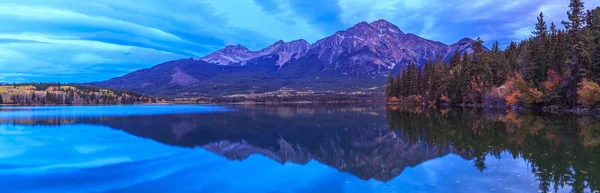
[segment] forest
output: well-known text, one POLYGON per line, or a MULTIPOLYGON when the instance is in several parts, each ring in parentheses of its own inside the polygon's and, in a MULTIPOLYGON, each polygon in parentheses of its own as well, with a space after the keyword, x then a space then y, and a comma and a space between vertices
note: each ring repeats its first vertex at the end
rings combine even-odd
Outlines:
POLYGON ((594 109, 600 106, 600 46, 600 6, 590 10, 585 10, 582 0, 571 0, 569 5, 568 20, 560 22, 565 28, 560 30, 554 22, 547 25, 542 12, 538 15, 534 30, 529 38, 520 42, 511 42, 507 48, 499 49, 499 43, 495 42, 490 49, 484 48, 482 40, 478 38, 472 45, 473 53, 455 53, 449 61, 444 61, 438 57, 430 60, 421 67, 410 61, 397 76, 389 74, 385 94, 387 101, 405 104, 433 107, 444 105, 502 107, 548 107, 566 109, 572 109, 582 107, 594 109))
POLYGON ((97 105, 120 104, 131 104, 154 103, 158 102, 156 98, 151 97, 128 91, 106 89, 88 86, 73 84, 49 83, 15 83, 15 84, 0 85, 0 104, 21 105, 97 105))

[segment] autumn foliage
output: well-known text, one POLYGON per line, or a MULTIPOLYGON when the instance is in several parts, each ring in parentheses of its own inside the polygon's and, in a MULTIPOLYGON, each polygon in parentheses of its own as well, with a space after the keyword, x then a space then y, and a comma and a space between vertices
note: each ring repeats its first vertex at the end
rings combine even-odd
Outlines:
POLYGON ((483 41, 479 38, 471 43, 472 52, 457 52, 449 57, 437 56, 423 64, 416 64, 413 60, 401 68, 400 73, 396 76, 389 75, 386 90, 386 98, 397 97, 402 101, 409 98, 410 104, 416 104, 433 107, 440 104, 445 105, 475 105, 500 107, 505 106, 549 106, 561 108, 575 108, 579 105, 594 109, 600 102, 600 89, 598 85, 600 78, 600 26, 600 6, 584 13, 583 5, 577 0, 571 0, 568 21, 563 21, 564 29, 552 23, 547 26, 542 13, 537 17, 538 22, 530 38, 519 42, 511 42, 506 49, 501 49, 498 42, 494 43, 489 50, 483 46, 483 41), (417 102, 417 95, 423 99, 417 102))
POLYGON ((579 85, 577 92, 579 96, 579 103, 587 107, 594 107, 599 104, 600 104, 600 86, 595 82, 584 79, 579 85))

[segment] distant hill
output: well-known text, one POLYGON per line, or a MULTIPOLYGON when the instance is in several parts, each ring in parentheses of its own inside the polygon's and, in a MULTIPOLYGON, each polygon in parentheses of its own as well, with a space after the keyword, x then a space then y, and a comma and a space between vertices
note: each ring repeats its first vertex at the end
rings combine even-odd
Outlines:
POLYGON ((261 50, 253 51, 240 45, 228 46, 198 59, 185 59, 166 62, 150 68, 140 70, 123 76, 100 82, 88 83, 90 85, 131 90, 145 94, 160 96, 224 96, 236 94, 259 93, 274 91, 281 89, 345 92, 365 92, 382 91, 385 83, 384 75, 391 72, 395 74, 411 60, 422 66, 428 59, 439 57, 446 61, 455 53, 472 52, 473 39, 465 38, 451 45, 425 39, 410 33, 406 34, 393 24, 382 19, 371 23, 361 22, 346 30, 339 31, 312 44, 304 40, 299 40, 288 42, 279 41, 261 50))

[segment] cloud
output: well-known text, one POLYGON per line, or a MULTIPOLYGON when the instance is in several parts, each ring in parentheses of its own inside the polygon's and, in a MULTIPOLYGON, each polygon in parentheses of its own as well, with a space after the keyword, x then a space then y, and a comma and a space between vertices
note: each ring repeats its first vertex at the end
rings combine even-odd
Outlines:
MULTIPOLYGON (((267 46, 278 40, 290 41, 302 38, 312 42, 362 21, 388 20, 396 24, 404 31, 449 44, 455 42, 464 37, 482 37, 487 45, 498 40, 502 45, 529 37, 535 23, 535 18, 540 11, 544 12, 548 21, 558 24, 565 19, 569 0, 548 1, 544 0, 483 0, 474 2, 465 0, 395 0, 381 1, 347 0, 183 0, 175 2, 159 0, 124 1, 120 0, 94 0, 86 1, 64 0, 3 0, 0 4, 0 45, 0 69, 2 80, 10 82, 22 77, 26 81, 48 81, 83 82, 104 80, 142 68, 150 67, 169 60, 193 57, 200 57, 230 44, 239 44, 256 50, 267 46), (32 76, 8 76, 3 74, 20 74, 31 74, 32 76)), ((600 1, 586 0, 586 8, 600 6, 600 1)))
MULTIPOLYGON (((365 20, 372 21, 383 18, 399 26, 403 31, 416 34, 430 39, 442 41, 447 44, 453 43, 464 37, 474 38, 481 36, 488 46, 497 41, 506 46, 511 41, 518 41, 529 37, 536 21, 536 17, 540 11, 545 12, 548 25, 553 22, 559 26, 561 20, 565 20, 569 4, 568 0, 549 1, 545 0, 521 0, 517 1, 501 0, 483 0, 479 1, 457 0, 402 0, 376 1, 339 0, 339 5, 341 9, 340 20, 348 25, 365 20)), ((600 2, 589 0, 584 2, 588 8, 600 6, 600 2)))

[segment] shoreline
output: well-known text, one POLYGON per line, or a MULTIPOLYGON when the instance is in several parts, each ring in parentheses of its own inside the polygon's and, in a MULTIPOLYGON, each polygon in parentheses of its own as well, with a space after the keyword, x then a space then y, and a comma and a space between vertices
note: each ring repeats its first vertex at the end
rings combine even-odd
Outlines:
MULTIPOLYGON (((117 106, 140 105, 291 105, 314 104, 381 104, 385 106, 399 106, 403 108, 417 108, 421 107, 427 109, 433 109, 422 105, 410 105, 397 102, 390 102, 383 100, 370 99, 368 100, 353 100, 333 101, 335 100, 327 101, 311 101, 307 100, 297 101, 262 101, 222 102, 210 102, 180 101, 171 101, 160 103, 145 103, 123 104, 32 104, 28 105, 14 104, 0 104, 0 109, 3 107, 32 107, 55 106, 117 106)), ((461 104, 449 105, 441 105, 438 107, 455 108, 478 108, 483 109, 506 110, 521 112, 529 111, 534 112, 539 112, 555 114, 574 115, 600 117, 600 108, 593 109, 579 108, 567 108, 556 106, 522 107, 524 106, 495 106, 479 104, 461 104)), ((436 110, 440 108, 432 108, 436 110)))
MULTIPOLYGON (((567 115, 576 115, 587 116, 600 117, 600 108, 593 109, 589 109, 578 107, 580 108, 567 108, 556 106, 544 106, 534 107, 512 106, 497 106, 478 104, 457 104, 455 105, 441 105, 441 107, 460 108, 477 108, 484 109, 503 110, 507 110, 521 112, 529 111, 532 112, 539 112, 555 114, 562 115, 560 114, 567 115)), ((409 105, 396 102, 386 102, 386 105, 396 105, 405 107, 409 107, 409 106, 409 105)), ((419 105, 414 105, 410 107, 415 108, 419 107, 430 108, 425 106, 419 105)))

